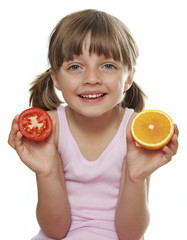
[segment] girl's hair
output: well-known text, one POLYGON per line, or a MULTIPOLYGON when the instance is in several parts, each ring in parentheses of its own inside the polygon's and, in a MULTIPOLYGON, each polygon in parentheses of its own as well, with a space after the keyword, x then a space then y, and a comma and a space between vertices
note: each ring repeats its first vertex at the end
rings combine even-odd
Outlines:
MULTIPOLYGON (((68 15, 61 20, 54 29, 51 34, 49 44, 48 57, 51 68, 54 72, 58 71, 64 61, 68 61, 73 60, 73 55, 82 55, 82 45, 86 35, 89 33, 91 34, 90 53, 97 53, 99 56, 103 54, 106 57, 111 57, 118 61, 123 62, 125 66, 128 66, 129 71, 133 72, 134 67, 139 53, 138 48, 128 28, 117 18, 101 11, 89 9, 73 13, 68 15)), ((50 110, 54 109, 62 103, 56 94, 50 74, 48 70, 37 78, 30 89, 31 96, 30 97, 30 104, 34 107, 39 107, 45 110, 50 110)), ((137 84, 134 82, 127 92, 121 106, 135 109, 137 111, 143 110, 144 104, 144 94, 137 84)))

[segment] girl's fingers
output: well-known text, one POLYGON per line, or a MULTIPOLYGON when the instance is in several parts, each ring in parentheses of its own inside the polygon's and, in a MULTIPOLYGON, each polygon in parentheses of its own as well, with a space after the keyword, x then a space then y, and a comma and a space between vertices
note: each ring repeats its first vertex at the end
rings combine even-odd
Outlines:
POLYGON ((164 158, 166 159, 166 163, 170 161, 175 154, 177 153, 178 147, 178 138, 179 132, 176 124, 174 127, 174 134, 171 140, 168 145, 167 145, 163 148, 164 154, 164 158))
POLYGON ((167 163, 171 160, 173 155, 173 151, 167 146, 166 145, 163 149, 164 154, 163 158, 164 162, 163 160, 163 165, 167 163))
POLYGON ((174 134, 178 135, 177 136, 178 138, 179 134, 179 130, 177 125, 175 123, 174 126, 174 134))
POLYGON ((19 115, 16 115, 12 122, 11 128, 13 129, 14 125, 16 124, 17 126, 19 115))
POLYGON ((19 115, 16 115, 12 122, 11 130, 8 138, 8 144, 13 148, 15 148, 15 137, 17 132, 19 131, 18 124, 17 125, 19 115))
POLYGON ((178 147, 178 141, 179 131, 177 126, 175 123, 174 128, 174 133, 171 139, 171 140, 167 145, 172 152, 172 156, 173 156, 177 153, 178 147))
POLYGON ((14 142, 15 149, 18 154, 20 157, 21 159, 21 155, 20 155, 23 151, 23 146, 22 141, 23 137, 20 131, 19 130, 16 134, 15 139, 15 144, 14 142))
POLYGON ((16 134, 15 139, 15 148, 18 149, 21 147, 22 143, 22 135, 20 131, 19 130, 16 134))
POLYGON ((173 156, 174 155, 177 153, 178 147, 178 137, 175 133, 174 136, 173 135, 170 145, 171 143, 170 147, 173 152, 173 156))

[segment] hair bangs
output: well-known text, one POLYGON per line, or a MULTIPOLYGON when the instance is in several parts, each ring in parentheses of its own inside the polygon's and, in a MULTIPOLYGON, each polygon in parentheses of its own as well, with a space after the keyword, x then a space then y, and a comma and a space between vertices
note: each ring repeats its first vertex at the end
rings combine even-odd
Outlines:
POLYGON ((71 14, 61 20, 54 31, 51 36, 50 42, 51 46, 49 48, 49 59, 51 66, 54 70, 58 70, 61 66, 64 61, 68 61, 73 60, 74 55, 82 55, 82 50, 83 42, 87 34, 90 34, 91 38, 89 51, 91 55, 91 53, 95 53, 100 56, 103 55, 107 58, 114 58, 115 60, 123 62, 131 70, 136 61, 136 56, 132 56, 132 52, 136 51, 134 43, 129 41, 129 37, 128 28, 115 18, 103 12, 98 11, 94 10, 87 10, 80 13, 82 14, 77 13, 71 14))
POLYGON ((120 45, 116 35, 111 35, 106 31, 100 31, 102 32, 97 31, 97 26, 93 25, 95 26, 90 26, 90 28, 83 32, 78 30, 72 34, 68 40, 69 41, 64 41, 63 45, 62 50, 63 61, 68 61, 72 60, 74 55, 81 55, 82 53, 82 49, 83 43, 87 34, 90 34, 91 39, 90 41, 89 54, 94 53, 98 55, 98 56, 103 55, 107 58, 111 57, 119 61, 123 61, 123 59, 120 45))

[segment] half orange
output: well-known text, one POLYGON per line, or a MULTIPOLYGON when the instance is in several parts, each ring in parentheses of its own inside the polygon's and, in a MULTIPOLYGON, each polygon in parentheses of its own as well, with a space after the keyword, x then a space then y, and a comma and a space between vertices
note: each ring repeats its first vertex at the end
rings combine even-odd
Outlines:
POLYGON ((131 126, 131 132, 133 137, 138 144, 145 148, 155 150, 155 149, 159 149, 166 145, 170 140, 173 134, 174 130, 174 125, 172 120, 170 116, 164 112, 159 110, 151 109, 150 110, 146 110, 142 111, 136 115, 132 121, 131 126))

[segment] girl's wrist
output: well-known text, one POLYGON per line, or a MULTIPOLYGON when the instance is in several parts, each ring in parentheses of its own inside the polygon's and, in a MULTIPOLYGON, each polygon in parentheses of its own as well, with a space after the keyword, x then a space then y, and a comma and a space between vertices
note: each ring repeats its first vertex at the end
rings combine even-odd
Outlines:
POLYGON ((144 184, 147 178, 148 177, 145 177, 141 175, 140 174, 135 172, 135 170, 132 174, 129 170, 130 169, 126 169, 125 177, 125 181, 128 183, 139 184, 144 184))
POLYGON ((37 172, 36 175, 37 178, 40 179, 48 179, 52 178, 50 179, 59 178, 63 173, 63 169, 61 159, 59 154, 58 154, 55 160, 51 165, 45 168, 43 167, 41 172, 37 172))
POLYGON ((37 172, 36 173, 36 177, 39 179, 44 179, 58 177, 60 169, 58 169, 58 165, 56 163, 55 165, 48 168, 47 166, 44 170, 44 167, 41 171, 37 172))
POLYGON ((45 171, 39 172, 37 172, 36 175, 37 179, 44 179, 55 178, 53 177, 58 176, 57 171, 56 169, 50 169, 45 171))

